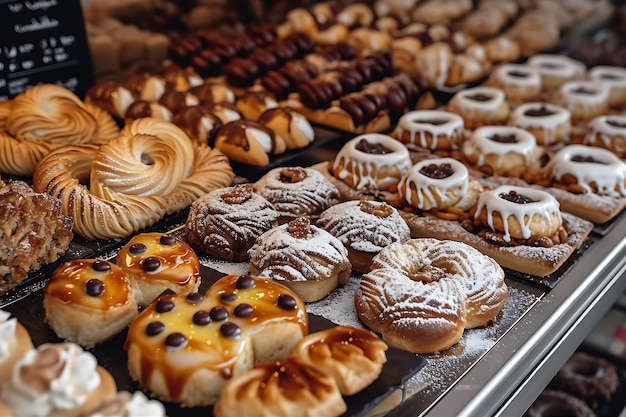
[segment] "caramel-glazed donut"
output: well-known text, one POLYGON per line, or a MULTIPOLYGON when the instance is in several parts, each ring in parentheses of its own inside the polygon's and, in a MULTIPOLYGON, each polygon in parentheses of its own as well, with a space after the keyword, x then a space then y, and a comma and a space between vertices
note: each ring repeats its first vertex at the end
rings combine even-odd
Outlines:
POLYGON ((218 150, 204 145, 194 146, 188 136, 174 124, 158 119, 145 118, 136 120, 124 128, 118 137, 101 146, 87 144, 65 146, 52 151, 41 160, 33 176, 34 188, 61 198, 64 213, 74 219, 74 231, 87 239, 123 238, 160 220, 164 216, 184 209, 201 196, 216 188, 228 186, 235 177, 227 158, 218 150))
POLYGON ((33 173, 39 160, 51 150, 66 145, 86 143, 104 144, 119 134, 119 128, 111 116, 95 106, 83 103, 74 93, 67 89, 53 84, 46 84, 33 87, 17 96, 0 110, 0 169, 3 173, 26 176, 33 173))
POLYGON ((430 353, 444 350, 459 342, 465 329, 483 326, 495 320, 505 302, 508 292, 504 279, 504 272, 496 261, 464 243, 446 240, 424 238, 389 244, 375 256, 370 272, 363 275, 355 296, 355 307, 359 317, 371 330, 382 333, 382 337, 389 345, 415 353, 430 353))

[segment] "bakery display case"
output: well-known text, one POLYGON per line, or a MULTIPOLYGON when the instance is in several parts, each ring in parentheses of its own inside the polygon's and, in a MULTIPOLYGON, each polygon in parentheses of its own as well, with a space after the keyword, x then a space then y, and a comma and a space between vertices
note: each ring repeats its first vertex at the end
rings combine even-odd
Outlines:
MULTIPOLYGON (((310 332, 343 331, 379 326, 365 310, 378 302, 387 313, 405 300, 392 291, 375 296, 362 289, 392 278, 420 278, 441 267, 431 257, 447 258, 444 275, 472 274, 487 290, 493 313, 482 307, 483 320, 468 315, 471 293, 456 285, 435 302, 439 308, 459 293, 464 312, 455 341, 435 350, 395 338, 385 326, 374 329, 387 344, 368 342, 386 350, 386 360, 375 364, 380 375, 358 392, 333 393, 341 416, 522 416, 543 392, 555 388, 555 379, 576 351, 596 353, 619 365, 619 389, 625 386, 626 200, 625 135, 626 71, 619 59, 626 7, 617 2, 599 0, 592 11, 588 2, 567 2, 415 1, 402 20, 393 18, 406 6, 398 2, 315 2, 287 7, 262 1, 246 12, 191 2, 179 5, 163 0, 158 5, 85 2, 83 8, 96 79, 80 97, 61 85, 35 85, 0 102, 0 197, 4 200, 0 213, 15 230, 27 229, 48 240, 30 240, 35 260, 23 267, 18 248, 8 249, 0 289, 0 306, 26 328, 35 347, 74 339, 110 374, 119 391, 154 393, 162 400, 167 415, 227 415, 210 389, 182 400, 178 385, 141 380, 147 371, 182 378, 167 363, 161 350, 142 339, 163 336, 167 352, 217 340, 236 352, 257 328, 237 320, 251 317, 259 328, 266 316, 285 315, 310 332), (132 318, 103 335, 83 334, 74 321, 57 321, 48 316, 55 296, 61 309, 76 301, 64 274, 74 267, 85 282, 94 273, 116 275, 116 296, 133 293, 132 318), (370 214, 381 218, 378 236, 403 246, 390 256, 392 244, 357 249, 340 240, 335 227, 356 231, 370 214), (63 103, 64 128, 20 130, 25 108, 42 114, 55 99, 63 103), (178 332, 162 336, 170 310, 194 311, 193 327, 238 318, 220 326, 218 336, 181 327, 178 332), (246 217, 244 235, 254 228, 255 237, 229 235, 221 241, 222 227, 205 223, 209 206, 223 216, 246 217), (183 265, 192 269, 193 280, 152 283, 152 293, 129 280, 183 265), (300 274, 308 284, 328 270, 335 281, 314 293, 288 280, 283 295, 267 277, 300 274), (425 242, 419 253, 440 251, 437 242, 446 241, 447 255, 429 254, 423 272, 405 271, 397 265, 421 265, 406 249, 411 238, 425 242), (295 190, 305 195, 306 205, 282 198, 295 190), (489 199, 509 202, 516 209, 489 208, 489 199), (144 27, 134 26, 134 16, 152 12, 144 27), (70 126, 85 127, 72 137, 70 126), (597 49, 613 52, 609 61, 597 49), (28 153, 27 163, 15 162, 28 153)), ((626 406, 614 396, 593 406, 600 416, 620 411, 626 406)), ((91 298, 107 293, 99 277, 80 287, 91 298)), ((215 377, 228 380, 233 369, 227 365, 215 377)), ((289 349, 267 336, 272 350, 289 349)), ((97 329, 95 316, 84 320, 97 329)), ((284 370, 267 368, 275 376, 284 370)))

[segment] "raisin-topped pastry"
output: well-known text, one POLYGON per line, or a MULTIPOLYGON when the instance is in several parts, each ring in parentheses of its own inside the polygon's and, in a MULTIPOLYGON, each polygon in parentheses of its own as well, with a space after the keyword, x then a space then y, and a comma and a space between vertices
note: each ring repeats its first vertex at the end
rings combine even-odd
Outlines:
POLYGON ((463 140, 464 120, 458 114, 450 112, 438 110, 416 110, 405 113, 401 116, 395 129, 390 135, 406 144, 417 145, 423 148, 433 150, 447 150, 458 149, 463 140))
POLYGON ((143 306, 148 304, 164 291, 168 289, 177 292, 187 293, 197 290, 201 282, 200 265, 197 255, 190 246, 172 235, 155 232, 137 234, 119 251, 116 257, 117 264, 123 268, 129 277, 138 294, 138 305, 143 306))
POLYGON ((535 137, 526 130, 512 126, 483 126, 473 132, 469 139, 463 145, 463 158, 471 165, 484 172, 488 175, 499 175, 519 177, 530 175, 530 170, 538 171, 540 167, 540 157, 543 151, 537 145, 535 137))
POLYGON ((588 78, 592 80, 597 81, 607 86, 609 90, 608 105, 611 106, 617 106, 626 104, 626 68, 615 66, 607 66, 601 65, 590 68, 587 74, 588 78))
POLYGON ((279 222, 284 223, 301 216, 306 216, 314 220, 318 218, 320 214, 329 207, 339 202, 339 190, 318 171, 311 168, 295 167, 279 167, 271 170, 261 177, 254 185, 254 189, 271 203, 280 214, 279 222))
POLYGON ((447 104, 445 110, 459 114, 465 120, 465 126, 469 129, 475 129, 481 126, 488 125, 501 125, 506 123, 510 114, 510 107, 503 91, 495 87, 479 86, 458 91, 447 104))
POLYGON ((568 81, 561 85, 552 97, 551 101, 556 104, 569 110, 571 114, 571 119, 573 123, 586 123, 595 117, 608 113, 608 107, 609 87, 605 84, 595 81, 568 81))
POLYGON ((339 285, 343 287, 347 282, 351 272, 351 264, 348 258, 348 252, 341 241, 328 232, 311 224, 308 218, 300 217, 289 222, 272 229, 259 237, 254 245, 249 251, 251 273, 276 280, 296 292, 303 301, 307 302, 316 301, 324 297, 339 285))
POLYGON ((595 118, 589 123, 587 132, 582 143, 589 145, 601 147, 609 150, 622 159, 626 158, 626 115, 603 115, 595 118))
POLYGON ((241 184, 212 191, 194 202, 191 207, 185 225, 186 235, 189 242, 193 247, 216 258, 231 261, 242 261, 248 259, 248 250, 260 235, 278 225, 279 213, 272 204, 259 193, 254 192, 252 184, 241 184))
POLYGON ((252 368, 256 362, 274 361, 287 356, 295 343, 308 333, 308 318, 304 304, 298 296, 286 287, 270 280, 248 275, 227 275, 213 284, 205 294, 195 292, 163 295, 152 303, 131 323, 125 345, 128 355, 128 364, 131 377, 160 399, 179 403, 186 407, 211 405, 217 400, 224 385, 233 377, 252 368))
POLYGON ((512 111, 509 123, 511 125, 525 129, 535 136, 538 145, 549 146, 556 143, 568 141, 572 132, 571 112, 564 107, 549 103, 543 102, 530 102, 518 106, 512 111))
POLYGON ((499 66, 492 72, 485 84, 499 88, 504 91, 507 99, 511 105, 515 106, 521 103, 535 101, 541 99, 542 89, 541 78, 538 68, 523 64, 507 63, 499 66))
POLYGON ((570 81, 583 79, 586 71, 584 64, 565 55, 547 54, 536 54, 529 58, 527 64, 538 69, 541 76, 543 90, 547 92, 554 92, 564 83, 570 81))

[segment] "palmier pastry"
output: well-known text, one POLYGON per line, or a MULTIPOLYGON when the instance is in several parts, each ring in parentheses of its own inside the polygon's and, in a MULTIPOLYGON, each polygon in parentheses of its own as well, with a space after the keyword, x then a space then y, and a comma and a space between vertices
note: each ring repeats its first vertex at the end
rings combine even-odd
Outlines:
POLYGON ((346 412, 347 406, 333 376, 311 365, 304 363, 290 356, 281 360, 261 363, 250 370, 232 378, 222 391, 219 401, 215 405, 213 412, 216 417, 236 417, 244 415, 250 417, 260 417, 269 415, 279 417, 293 417, 316 416, 338 417, 346 412))
POLYGON ((316 226, 310 224, 309 218, 300 217, 289 222, 272 229, 260 236, 249 251, 250 263, 250 273, 273 279, 292 289, 305 302, 317 301, 325 296, 338 286, 346 285, 351 272, 351 266, 348 256, 348 251, 340 241, 328 232, 316 226))
POLYGON ((555 154, 546 166, 546 174, 557 183, 565 187, 570 191, 578 193, 593 193, 601 195, 614 195, 626 197, 626 164, 614 154, 607 149, 583 145, 569 145, 564 147, 555 154))
POLYGON ((626 68, 614 66, 594 66, 587 73, 589 79, 600 82, 608 87, 609 91, 609 96, 607 101, 609 106, 617 106, 626 104, 626 68))
POLYGON ((314 367, 333 376, 337 382, 342 395, 352 395, 364 389, 377 379, 381 373, 383 364, 387 361, 386 355, 387 345, 369 330, 344 326, 337 326, 330 329, 309 334, 299 341, 292 350, 291 356, 296 358, 301 362, 314 367))
POLYGON ((586 69, 583 63, 564 55, 546 54, 536 54, 528 59, 527 64, 538 69, 541 77, 543 90, 549 92, 554 92, 563 84, 568 81, 579 80, 583 78, 586 72, 586 69))
POLYGON ((504 272, 497 262, 468 245, 460 242, 423 238, 389 245, 375 256, 370 272, 363 275, 355 296, 355 307, 360 320, 371 329, 382 334, 383 340, 392 346, 415 353, 430 353, 444 350, 457 343, 461 338, 465 329, 483 326, 495 320, 505 302, 508 292, 504 279, 504 272))
POLYGON ((540 163, 539 158, 541 154, 541 150, 537 145, 535 137, 526 130, 512 126, 484 126, 475 130, 467 141, 462 145, 463 156, 467 162, 490 175, 511 175, 519 177, 531 168, 539 168, 540 163))
POLYGON ((479 86, 458 91, 451 99, 446 106, 446 110, 452 112, 459 114, 465 120, 465 126, 469 129, 475 129, 481 126, 488 125, 501 125, 506 123, 510 114, 510 107, 503 91, 494 87, 479 86))
POLYGON ((267 110, 260 115, 258 119, 259 123, 271 129, 277 137, 276 140, 282 139, 285 144, 286 150, 300 149, 308 146, 315 140, 315 132, 309 122, 303 115, 292 110, 286 107, 275 107, 267 110))
POLYGON ((458 149, 463 139, 464 121, 458 114, 450 112, 438 110, 416 110, 405 113, 401 116, 395 129, 390 135, 406 144, 418 145, 423 148, 433 150, 445 150, 458 149))
POLYGON ((340 240, 348 250, 348 257, 351 263, 353 272, 361 273, 368 272, 373 256, 390 243, 398 241, 403 242, 410 238, 410 231, 406 223, 399 214, 396 209, 384 202, 360 200, 342 202, 330 207, 323 212, 317 222, 317 226, 327 231, 340 240))
POLYGON ((286 147, 283 141, 277 143, 275 133, 259 123, 247 120, 236 120, 225 124, 219 132, 215 140, 214 146, 226 155, 232 161, 259 167, 267 166, 270 161, 270 154, 283 153, 286 147))
POLYGON ((14 366, 11 377, 3 382, 0 398, 10 409, 14 416, 47 416, 51 417, 76 416, 93 408, 101 399, 115 396, 117 391, 116 383, 110 373, 97 363, 95 356, 74 343, 66 342, 64 343, 45 343, 27 352, 14 366))
POLYGON ((67 146, 49 153, 39 164, 33 178, 35 191, 51 193, 62 201, 63 213, 73 219, 73 231, 88 239, 100 239, 121 238, 154 224, 165 216, 186 208, 199 197, 214 189, 230 185, 235 175, 226 156, 216 149, 205 145, 195 146, 186 134, 174 124, 153 118, 143 118, 125 126, 120 135, 105 145, 98 147, 94 145, 67 146), (89 178, 89 186, 84 184, 89 178))
POLYGON ((502 185, 484 193, 480 197, 476 207, 475 218, 480 220, 482 224, 488 227, 494 232, 502 236, 503 242, 509 242, 513 239, 527 241, 541 237, 550 237, 557 233, 562 226, 562 220, 559 202, 551 195, 545 191, 527 187, 520 187, 509 185, 502 185))
POLYGON ((128 364, 131 377, 160 399, 179 403, 187 407, 211 405, 217 400, 224 385, 232 378, 252 368, 255 363, 277 360, 286 356, 298 340, 308 333, 308 319, 304 304, 295 293, 284 286, 267 279, 245 275, 228 275, 215 282, 204 295, 199 293, 162 295, 137 316, 130 326, 125 346, 128 353, 128 364))
POLYGON ((118 135, 119 129, 116 123, 110 115, 98 107, 83 103, 71 90, 52 84, 43 84, 31 88, 12 99, 8 113, 4 117, 4 129, 0 130, 0 173, 22 176, 31 176, 38 162, 50 151, 64 145, 87 143, 103 144, 118 135))
POLYGON ((571 112, 565 108, 554 104, 541 102, 530 102, 518 106, 512 111, 509 124, 526 130, 535 136, 536 140, 539 145, 547 146, 562 142, 569 140, 572 131, 571 112))
POLYGON ((592 81, 568 81, 561 85, 550 101, 569 110, 571 115, 571 119, 573 123, 586 123, 595 117, 608 113, 608 105, 609 87, 603 83, 592 81))
POLYGON ((522 103, 536 101, 541 98, 542 90, 541 78, 538 68, 528 65, 511 63, 507 63, 496 67, 489 77, 485 84, 499 88, 504 92, 508 101, 515 106, 522 103))
POLYGON ((138 308, 134 290, 124 270, 119 266, 104 260, 81 259, 61 264, 54 272, 45 287, 43 303, 45 314, 45 320, 59 338, 89 348, 114 336, 127 326, 137 314, 138 308))
POLYGON ((0 381, 5 381, 10 379, 14 364, 20 360, 28 350, 33 348, 33 344, 30 335, 24 326, 14 317, 10 317, 10 313, 0 309, 0 381))
POLYGON ((626 158, 626 116, 612 115, 604 115, 594 118, 589 124, 587 134, 585 135, 584 144, 601 147, 609 150, 622 159, 626 158))
POLYGON ((278 167, 269 171, 253 184, 257 192, 269 201, 280 214, 279 222, 284 223, 302 216, 306 216, 314 220, 318 218, 320 214, 329 207, 339 202, 339 190, 319 172, 311 168, 295 167, 278 167))
POLYGON ((137 303, 142 307, 148 304, 164 291, 169 289, 175 292, 187 293, 196 291, 201 283, 200 264, 197 256, 189 245, 171 235, 155 232, 143 233, 133 236, 130 241, 123 246, 116 256, 116 263, 124 269, 137 293, 137 303))
POLYGON ((10 181, 6 183, 0 180, 0 253, 0 294, 4 294, 28 278, 28 274, 39 269, 44 265, 57 261, 68 249, 73 238, 71 218, 63 214, 60 200, 45 193, 37 193, 24 181, 10 181))
POLYGON ((397 192, 398 184, 402 176, 412 165, 408 150, 402 143, 388 135, 373 133, 358 136, 348 141, 340 150, 331 165, 332 176, 352 189, 359 190, 374 194, 379 191, 397 192))
POLYGON ((260 194, 254 192, 252 184, 246 184, 214 190, 194 202, 191 207, 185 225, 185 229, 188 242, 195 248, 216 258, 231 261, 241 261, 248 260, 248 251, 260 235, 278 225, 279 213, 270 202, 260 194))
POLYGON ((433 210, 445 210, 458 204, 468 195, 469 183, 469 174, 465 165, 453 158, 438 158, 434 159, 426 159, 418 162, 409 169, 400 182, 399 191, 402 203, 424 211, 433 210))

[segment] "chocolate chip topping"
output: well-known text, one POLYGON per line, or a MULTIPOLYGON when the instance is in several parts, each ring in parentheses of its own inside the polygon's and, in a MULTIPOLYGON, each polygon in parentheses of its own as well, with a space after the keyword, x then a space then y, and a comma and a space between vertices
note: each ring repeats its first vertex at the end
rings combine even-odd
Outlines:
POLYGON ((579 155, 573 155, 571 159, 572 162, 591 163, 597 163, 601 164, 601 162, 596 160, 591 156, 579 155))
POLYGON ((200 310, 195 313, 194 312, 193 319, 192 319, 194 324, 204 326, 209 325, 212 321, 211 316, 209 312, 204 310, 200 310))
POLYGON ((296 308, 297 308, 297 304, 296 299, 292 296, 288 294, 280 294, 277 301, 277 304, 281 309, 286 310, 292 310, 296 308))
POLYGON ((168 335, 165 340, 165 345, 169 347, 181 347, 186 344, 187 340, 185 336, 181 333, 179 332, 175 332, 168 335))
POLYGON ((534 202, 534 200, 533 200, 528 197, 521 194, 518 194, 516 191, 512 190, 507 193, 503 193, 499 195, 499 197, 505 200, 518 204, 526 204, 534 202))
POLYGON ((507 72, 508 75, 515 78, 525 78, 529 77, 530 74, 523 72, 515 70, 512 70, 507 72))
POLYGON ((92 269, 99 272, 107 272, 111 270, 111 267, 108 261, 102 260, 97 260, 92 263, 92 269))
POLYGON ((421 123, 429 124, 437 126, 442 125, 443 125, 449 122, 449 120, 447 119, 428 119, 422 120, 418 119, 414 119, 414 122, 421 123))
POLYGON ((165 330, 165 324, 159 321, 153 321, 155 322, 150 322, 146 328, 146 334, 149 336, 154 336, 159 334, 165 330))
POLYGON ((169 312, 175 309, 175 305, 174 302, 168 299, 162 299, 157 301, 155 308, 156 312, 160 313, 164 313, 169 312))
POLYGON ((237 279, 236 284, 236 288, 239 289, 247 289, 254 288, 256 285, 255 279, 248 275, 242 275, 237 279))
POLYGON ((223 321, 227 319, 229 315, 228 311, 224 307, 220 306, 216 306, 211 309, 209 314, 210 314, 211 319, 215 321, 223 321))
POLYGON ((241 328, 237 325, 234 323, 230 322, 226 322, 220 327, 220 331, 223 336, 229 338, 238 338, 241 334, 241 328))
POLYGON ((159 241, 160 241, 161 244, 168 246, 174 245, 177 241, 177 240, 174 236, 165 234, 161 236, 159 241))
POLYGON ((149 256, 151 257, 148 257, 143 261, 142 266, 145 271, 150 272, 155 271, 159 269, 161 265, 161 262, 159 258, 153 256, 149 256))
POLYGON ((204 299, 204 295, 198 292, 190 292, 192 293, 187 294, 185 298, 188 302, 195 304, 202 302, 204 299))
POLYGON ((382 144, 369 142, 366 138, 361 138, 354 148, 360 151, 369 154, 378 154, 382 155, 393 152, 391 150, 383 146, 382 144))
POLYGON ((499 134, 495 134, 487 138, 490 140, 501 143, 518 143, 517 135, 513 134, 503 135, 499 134))
POLYGON ((622 121, 612 119, 608 119, 606 122, 608 125, 619 128, 626 128, 626 122, 620 122, 622 121))
POLYGON ((244 303, 242 303, 235 307, 234 312, 235 316, 240 317, 249 317, 253 312, 253 308, 250 304, 244 303))
POLYGON ((230 303, 234 302, 237 298, 236 294, 231 292, 225 292, 220 295, 220 299, 221 301, 226 303, 230 303))
POLYGON ((493 96, 481 93, 475 93, 477 94, 466 95, 465 97, 468 99, 481 102, 485 102, 489 101, 493 99, 493 96))
POLYGON ((583 86, 578 86, 578 87, 571 90, 569 91, 574 94, 587 95, 594 95, 598 93, 596 92, 598 91, 587 88, 586 88, 583 86))
POLYGON ((129 251, 132 254, 137 254, 145 252, 147 249, 147 247, 142 243, 134 243, 130 246, 129 251))
POLYGON ((104 292, 104 288, 105 288, 104 284, 101 280, 97 279, 90 279, 86 282, 85 287, 85 291, 87 295, 95 297, 98 296, 102 295, 104 292))
POLYGON ((436 164, 432 163, 424 166, 420 169, 420 173, 428 177, 435 179, 444 179, 449 177, 455 173, 450 163, 436 164))
POLYGON ((541 117, 550 116, 556 113, 550 110, 545 106, 543 105, 538 108, 531 108, 527 109, 524 113, 524 115, 531 117, 541 117))

